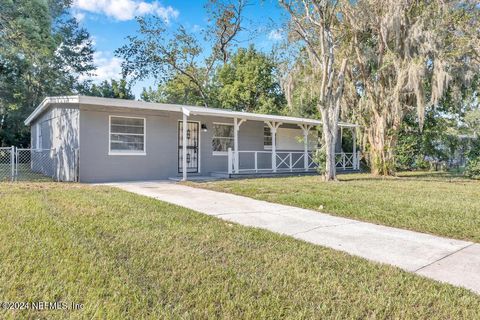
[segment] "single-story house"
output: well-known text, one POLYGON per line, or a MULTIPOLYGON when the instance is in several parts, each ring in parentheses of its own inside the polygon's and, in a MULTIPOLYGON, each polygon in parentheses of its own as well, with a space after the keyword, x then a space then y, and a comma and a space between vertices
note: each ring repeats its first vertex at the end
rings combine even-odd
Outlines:
MULTIPOLYGON (((56 158, 54 171, 57 179, 62 181, 105 182, 134 180, 185 179, 195 176, 215 176, 228 178, 243 175, 253 175, 301 172, 312 172, 316 168, 311 154, 318 146, 318 127, 322 125, 320 120, 273 115, 259 114, 202 107, 84 96, 59 96, 46 98, 26 120, 25 124, 31 126, 31 147, 38 150, 53 149, 56 158)), ((353 148, 346 154, 339 147, 337 166, 341 169, 359 169, 358 156, 354 141, 353 148)), ((355 124, 339 123, 342 129, 349 129, 354 133, 355 124)))

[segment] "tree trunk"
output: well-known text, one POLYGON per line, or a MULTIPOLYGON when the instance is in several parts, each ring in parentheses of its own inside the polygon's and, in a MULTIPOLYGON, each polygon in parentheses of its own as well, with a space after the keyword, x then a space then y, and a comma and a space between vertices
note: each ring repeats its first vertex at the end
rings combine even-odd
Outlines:
POLYGON ((368 132, 368 138, 370 146, 369 154, 370 158, 371 173, 375 175, 393 175, 395 171, 394 156, 393 151, 396 144, 395 134, 393 134, 387 130, 387 125, 386 116, 382 114, 375 114, 373 120, 370 124, 370 128, 368 132))
POLYGON ((323 137, 325 149, 326 158, 324 178, 325 181, 336 181, 336 170, 335 151, 336 143, 338 132, 338 122, 330 116, 327 115, 328 111, 321 109, 323 125, 322 124, 323 132, 323 137))

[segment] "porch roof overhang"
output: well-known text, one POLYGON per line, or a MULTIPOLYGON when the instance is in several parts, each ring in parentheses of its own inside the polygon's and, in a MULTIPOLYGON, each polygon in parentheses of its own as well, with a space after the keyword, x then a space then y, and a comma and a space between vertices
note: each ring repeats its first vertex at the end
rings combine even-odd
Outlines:
MULTIPOLYGON (((276 115, 260 114, 219 109, 198 107, 189 106, 187 108, 191 115, 198 115, 218 117, 236 118, 241 119, 258 121, 269 122, 273 122, 293 124, 303 124, 317 126, 322 124, 321 120, 314 119, 285 116, 276 115)), ((344 127, 356 127, 359 125, 342 122, 339 122, 339 126, 344 127)))
MULTIPOLYGON (((51 105, 66 105, 70 104, 79 105, 92 105, 116 107, 120 108, 164 111, 179 112, 183 114, 229 118, 235 118, 249 120, 268 122, 273 122, 317 126, 322 124, 321 120, 314 119, 252 113, 227 110, 194 106, 172 104, 154 103, 141 101, 85 96, 76 95, 78 96, 65 96, 47 97, 42 102, 25 121, 25 125, 29 125, 51 105)), ((344 122, 339 122, 339 127, 358 127, 358 125, 344 122)))

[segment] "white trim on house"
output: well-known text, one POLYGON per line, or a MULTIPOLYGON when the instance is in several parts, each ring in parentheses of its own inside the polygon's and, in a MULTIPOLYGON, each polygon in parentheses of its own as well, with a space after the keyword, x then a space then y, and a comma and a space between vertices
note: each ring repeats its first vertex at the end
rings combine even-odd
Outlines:
POLYGON ((36 126, 36 149, 41 149, 41 123, 37 123, 36 126))
MULTIPOLYGON (((258 114, 252 113, 210 108, 172 104, 153 103, 141 101, 87 96, 60 96, 56 97, 47 97, 42 102, 25 121, 25 125, 30 125, 34 119, 35 119, 52 104, 61 104, 91 105, 108 106, 121 108, 138 109, 165 111, 170 111, 184 113, 188 113, 187 116, 192 115, 201 115, 228 118, 235 118, 247 120, 289 123, 294 124, 322 125, 322 121, 314 119, 291 117, 275 115, 258 114)), ((340 127, 357 127, 359 125, 341 122, 339 124, 340 127)))
MULTIPOLYGON (((128 155, 128 156, 132 155, 145 156, 146 154, 146 138, 147 134, 146 125, 146 117, 125 116, 113 115, 109 115, 108 134, 108 156, 121 156, 128 155), (124 150, 126 151, 118 150, 111 150, 111 121, 112 117, 117 118, 139 119, 143 119, 143 150, 137 150, 139 151, 131 150, 124 150)), ((141 136, 142 134, 128 134, 121 133, 124 135, 128 135, 141 136)))
MULTIPOLYGON (((267 128, 269 131, 270 129, 270 127, 265 123, 264 123, 263 140, 263 146, 264 150, 268 150, 268 151, 272 150, 272 146, 271 144, 269 145, 265 145, 265 129, 267 128)), ((272 135, 270 130, 270 139, 270 140, 272 139, 272 135)))
POLYGON ((52 104, 78 104, 79 102, 79 96, 59 96, 55 97, 46 97, 37 107, 30 115, 25 121, 25 125, 30 125, 33 120, 35 119, 45 110, 52 104))
MULTIPOLYGON (((215 156, 226 156, 228 155, 228 151, 214 151, 213 148, 213 139, 216 138, 230 138, 228 137, 215 137, 214 134, 213 126, 216 125, 222 125, 231 126, 233 131, 234 129, 234 123, 213 122, 212 122, 212 142, 211 140, 212 146, 212 155, 215 156)), ((232 141, 234 141, 234 136, 231 137, 232 141)))

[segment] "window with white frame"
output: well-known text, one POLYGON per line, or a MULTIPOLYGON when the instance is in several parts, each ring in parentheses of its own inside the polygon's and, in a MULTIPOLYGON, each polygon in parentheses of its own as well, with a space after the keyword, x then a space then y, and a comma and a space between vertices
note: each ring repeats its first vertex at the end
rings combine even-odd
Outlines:
POLYGON ((271 149, 272 147, 272 135, 270 127, 266 126, 264 126, 264 149, 271 149))
POLYGON ((212 149, 214 154, 226 154, 229 148, 233 149, 234 145, 234 128, 232 124, 227 124, 213 123, 212 149))
POLYGON ((110 154, 145 154, 145 118, 110 116, 110 154))

